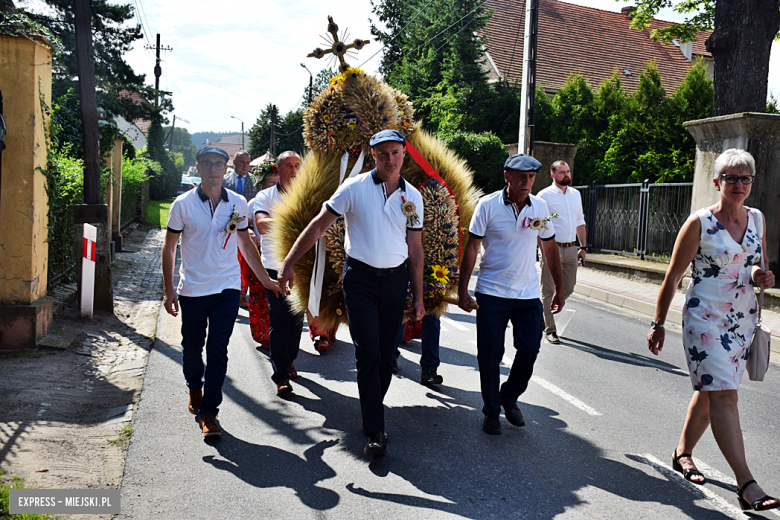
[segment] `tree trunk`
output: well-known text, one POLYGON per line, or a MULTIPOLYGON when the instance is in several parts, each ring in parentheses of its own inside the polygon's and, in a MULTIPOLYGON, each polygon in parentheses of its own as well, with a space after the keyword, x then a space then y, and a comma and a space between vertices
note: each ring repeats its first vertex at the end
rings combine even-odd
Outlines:
POLYGON ((743 112, 764 112, 766 108, 767 94, 767 83, 771 46, 775 36, 780 28, 780 0, 717 0, 715 6, 714 31, 704 44, 706 48, 714 57, 714 116, 743 112))
POLYGON ((91 12, 89 0, 75 0, 75 31, 77 66, 79 81, 79 87, 83 134, 84 162, 84 200, 86 204, 100 204, 102 200, 100 192, 100 141, 96 99, 93 47, 91 25, 91 12))

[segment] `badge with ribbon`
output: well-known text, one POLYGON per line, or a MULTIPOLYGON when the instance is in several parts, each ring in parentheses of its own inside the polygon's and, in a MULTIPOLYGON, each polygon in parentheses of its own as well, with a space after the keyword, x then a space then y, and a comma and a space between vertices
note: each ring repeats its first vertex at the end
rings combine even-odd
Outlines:
POLYGON ((548 229, 547 224, 554 218, 559 217, 559 214, 555 213, 545 218, 535 218, 525 217, 523 220, 523 227, 527 228, 533 231, 540 231, 543 229, 548 229))
POLYGON ((235 210, 235 205, 233 205, 233 209, 230 215, 230 219, 227 224, 223 231, 227 233, 227 236, 222 249, 225 249, 231 235, 235 233, 238 229, 238 224, 246 218, 245 216, 240 216, 235 210))
POLYGON ((407 217, 407 227, 413 228, 421 222, 417 213, 416 205, 411 201, 406 201, 402 195, 402 210, 403 214, 407 217))

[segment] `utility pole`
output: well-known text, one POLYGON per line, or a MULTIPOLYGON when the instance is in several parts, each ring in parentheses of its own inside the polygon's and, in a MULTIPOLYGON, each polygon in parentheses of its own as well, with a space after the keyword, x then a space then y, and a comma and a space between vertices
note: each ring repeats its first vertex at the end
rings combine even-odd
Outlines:
POLYGON ((276 158, 276 136, 277 114, 277 107, 274 105, 272 105, 271 110, 271 118, 270 141, 270 153, 272 157, 276 158))
POLYGON ((310 70, 306 67, 304 63, 300 63, 301 67, 303 67, 310 75, 310 80, 308 94, 308 104, 311 105, 312 99, 313 80, 313 76, 310 70))
POLYGON ((92 13, 89 0, 75 0, 75 32, 77 65, 83 134, 84 160, 84 204, 101 204, 100 181, 100 140, 96 99, 93 46, 92 38, 91 19, 92 13))
POLYGON ((154 68, 155 82, 155 90, 157 91, 155 103, 155 107, 159 107, 159 80, 162 73, 160 62, 161 62, 160 55, 160 50, 170 51, 174 50, 170 47, 161 47, 161 38, 159 33, 157 33, 156 38, 156 46, 152 47, 147 45, 145 48, 150 50, 152 49, 156 50, 156 64, 154 68))
POLYGON ((538 25, 538 8, 539 0, 526 0, 525 28, 522 85, 518 145, 518 153, 532 154, 534 141, 535 101, 537 47, 538 25))

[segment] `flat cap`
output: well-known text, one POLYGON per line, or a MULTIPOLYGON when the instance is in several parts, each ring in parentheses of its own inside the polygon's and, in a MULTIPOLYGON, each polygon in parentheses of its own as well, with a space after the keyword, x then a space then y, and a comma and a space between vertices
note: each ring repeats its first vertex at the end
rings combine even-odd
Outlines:
POLYGON ((517 154, 506 159, 504 166, 505 171, 509 169, 522 172, 528 172, 533 171, 537 172, 542 168, 542 164, 532 156, 524 154, 517 154))
POLYGON ((205 145, 197 151, 196 156, 196 160, 200 158, 200 156, 207 154, 215 154, 221 156, 227 163, 230 159, 228 153, 223 149, 219 147, 212 145, 205 145))
POLYGON ((379 132, 373 135, 370 140, 370 145, 372 148, 378 144, 384 142, 389 141, 398 142, 405 145, 406 141, 405 137, 400 131, 387 129, 379 132))

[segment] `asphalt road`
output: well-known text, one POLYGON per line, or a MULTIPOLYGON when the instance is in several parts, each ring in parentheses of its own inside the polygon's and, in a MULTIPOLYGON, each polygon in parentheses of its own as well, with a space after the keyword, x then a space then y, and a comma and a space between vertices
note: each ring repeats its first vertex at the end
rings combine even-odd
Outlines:
MULTIPOLYGON (((161 313, 157 340, 149 361, 122 484, 122 513, 118 518, 359 518, 405 519, 412 518, 583 518, 713 519, 746 518, 738 509, 733 476, 709 431, 693 454, 710 482, 701 488, 685 481, 669 467, 691 393, 678 327, 670 327, 666 350, 656 359, 644 345, 650 319, 574 296, 557 319, 562 345, 543 344, 531 385, 519 401, 527 423, 524 428, 512 427, 502 418, 503 434, 495 437, 481 432, 481 403, 476 357, 475 317, 456 309, 442 321, 441 355, 444 384, 435 389, 419 385, 419 339, 401 346, 400 373, 394 377, 386 399, 388 456, 368 461, 361 453, 367 439, 361 433, 353 350, 346 327, 339 329, 339 341, 326 357, 316 354, 305 332, 296 366, 301 377, 293 382, 295 395, 286 401, 276 397, 268 357, 257 351, 250 335, 246 311, 241 311, 229 348, 229 366, 219 418, 225 431, 220 442, 205 443, 193 416, 186 409, 187 393, 180 367, 180 320, 161 313)), ((780 367, 773 366, 765 382, 749 382, 746 374, 740 389, 740 409, 748 460, 755 476, 769 494, 780 494, 780 463, 776 454, 780 414, 780 367)), ((505 363, 513 351, 509 330, 505 363)), ((780 514, 765 512, 755 518, 778 518, 780 514)))

